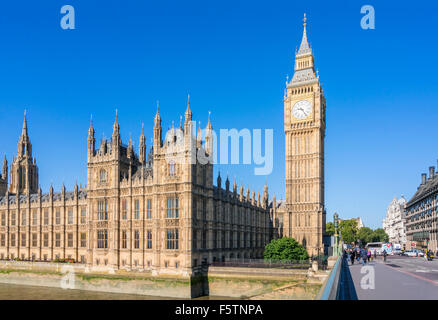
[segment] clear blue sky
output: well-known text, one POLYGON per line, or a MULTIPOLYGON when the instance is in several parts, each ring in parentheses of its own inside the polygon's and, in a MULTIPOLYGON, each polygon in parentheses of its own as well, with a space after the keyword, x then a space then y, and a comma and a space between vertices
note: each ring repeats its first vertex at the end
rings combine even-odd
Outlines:
MULTIPOLYGON (((438 136, 435 123, 438 115, 437 66, 437 3, 430 1, 205 1, 3 1, 0 5, 0 153, 7 155, 9 162, 16 151, 16 144, 20 134, 24 108, 28 110, 29 131, 40 174, 40 184, 46 193, 51 182, 58 191, 63 181, 70 190, 76 182, 86 184, 86 140, 91 112, 99 142, 103 133, 110 137, 116 107, 118 107, 122 138, 126 143, 130 133, 137 144, 143 121, 149 146, 156 101, 159 100, 164 129, 184 113, 189 92, 194 119, 205 125, 210 110, 214 128, 274 128, 274 171, 267 178, 271 196, 284 197, 284 163, 283 96, 286 74, 292 75, 294 52, 301 40, 303 12, 308 15, 308 33, 327 100, 326 160, 326 206, 330 221, 335 210, 344 218, 361 216, 366 226, 379 227, 387 206, 394 196, 412 197, 419 183, 421 174, 438 159, 438 136), (66 4, 74 5, 76 12, 76 30, 60 29, 60 7, 66 4), (361 5, 374 4, 376 15, 376 30, 360 29, 361 5)), ((253 176, 253 166, 228 166, 220 168, 223 177, 228 172, 231 179, 262 192, 265 176, 253 176)))

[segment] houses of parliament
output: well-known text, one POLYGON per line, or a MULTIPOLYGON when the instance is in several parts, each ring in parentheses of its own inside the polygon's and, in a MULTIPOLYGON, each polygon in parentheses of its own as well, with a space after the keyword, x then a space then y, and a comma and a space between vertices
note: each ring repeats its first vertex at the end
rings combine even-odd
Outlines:
POLYGON ((138 150, 134 150, 130 137, 127 145, 122 142, 117 114, 114 121, 111 139, 103 138, 97 146, 92 120, 89 127, 87 142, 87 184, 85 188, 74 187, 73 191, 67 191, 64 186, 56 193, 51 186, 46 194, 39 188, 39 171, 30 140, 27 118, 25 114, 16 154, 9 166, 5 156, 0 179, 0 259, 14 259, 38 261, 58 261, 67 258, 97 269, 149 270, 153 273, 190 274, 194 268, 207 263, 235 259, 262 258, 265 245, 277 237, 291 236, 305 246, 311 254, 323 254, 322 238, 325 228, 324 189, 324 157, 325 101, 319 81, 319 76, 315 75, 313 54, 307 40, 305 19, 301 47, 296 54, 294 77, 286 83, 284 101, 284 127, 286 139, 286 199, 278 201, 274 197, 270 200, 266 183, 262 194, 237 186, 235 180, 232 187, 227 176, 223 183, 221 176, 213 177, 213 164, 209 162, 203 164, 196 160, 196 154, 212 155, 213 149, 213 129, 209 115, 204 140, 199 127, 197 135, 193 134, 192 111, 188 100, 184 120, 178 130, 172 127, 163 138, 159 107, 154 118, 153 142, 147 152, 144 131, 140 134, 138 150), (183 144, 177 145, 177 131, 182 133, 183 144))

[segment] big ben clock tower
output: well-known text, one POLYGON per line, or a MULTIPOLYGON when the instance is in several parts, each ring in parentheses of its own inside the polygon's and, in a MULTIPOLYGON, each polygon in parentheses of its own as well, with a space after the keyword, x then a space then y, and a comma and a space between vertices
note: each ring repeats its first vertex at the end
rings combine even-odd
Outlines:
POLYGON ((305 246, 310 254, 323 254, 323 234, 325 230, 324 185, 324 148, 326 103, 319 79, 319 75, 315 73, 313 52, 308 43, 306 28, 306 16, 304 15, 304 27, 301 45, 295 56, 294 74, 291 80, 286 82, 286 87, 284 101, 284 124, 286 144, 286 206, 283 219, 283 235, 292 237, 305 246))

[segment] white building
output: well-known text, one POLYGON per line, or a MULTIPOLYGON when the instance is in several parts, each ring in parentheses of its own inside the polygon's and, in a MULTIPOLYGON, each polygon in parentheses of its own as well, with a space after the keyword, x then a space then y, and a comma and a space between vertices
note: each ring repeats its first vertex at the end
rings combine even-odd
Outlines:
POLYGON ((402 195, 401 198, 397 200, 396 196, 389 205, 387 209, 386 217, 383 221, 383 228, 389 237, 389 242, 395 243, 399 243, 403 248, 406 244, 406 232, 405 225, 406 219, 405 212, 405 208, 407 201, 402 195))

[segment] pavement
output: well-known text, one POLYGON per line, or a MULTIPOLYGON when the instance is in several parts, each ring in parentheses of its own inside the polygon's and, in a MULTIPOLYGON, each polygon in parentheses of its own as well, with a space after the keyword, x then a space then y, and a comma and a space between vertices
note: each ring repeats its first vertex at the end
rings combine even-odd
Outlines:
POLYGON ((424 258, 416 257, 392 256, 388 256, 385 264, 382 257, 378 257, 376 261, 370 261, 364 269, 362 264, 355 261, 354 265, 348 265, 355 291, 359 300, 421 300, 438 299, 438 260, 430 261, 425 261, 424 258))

